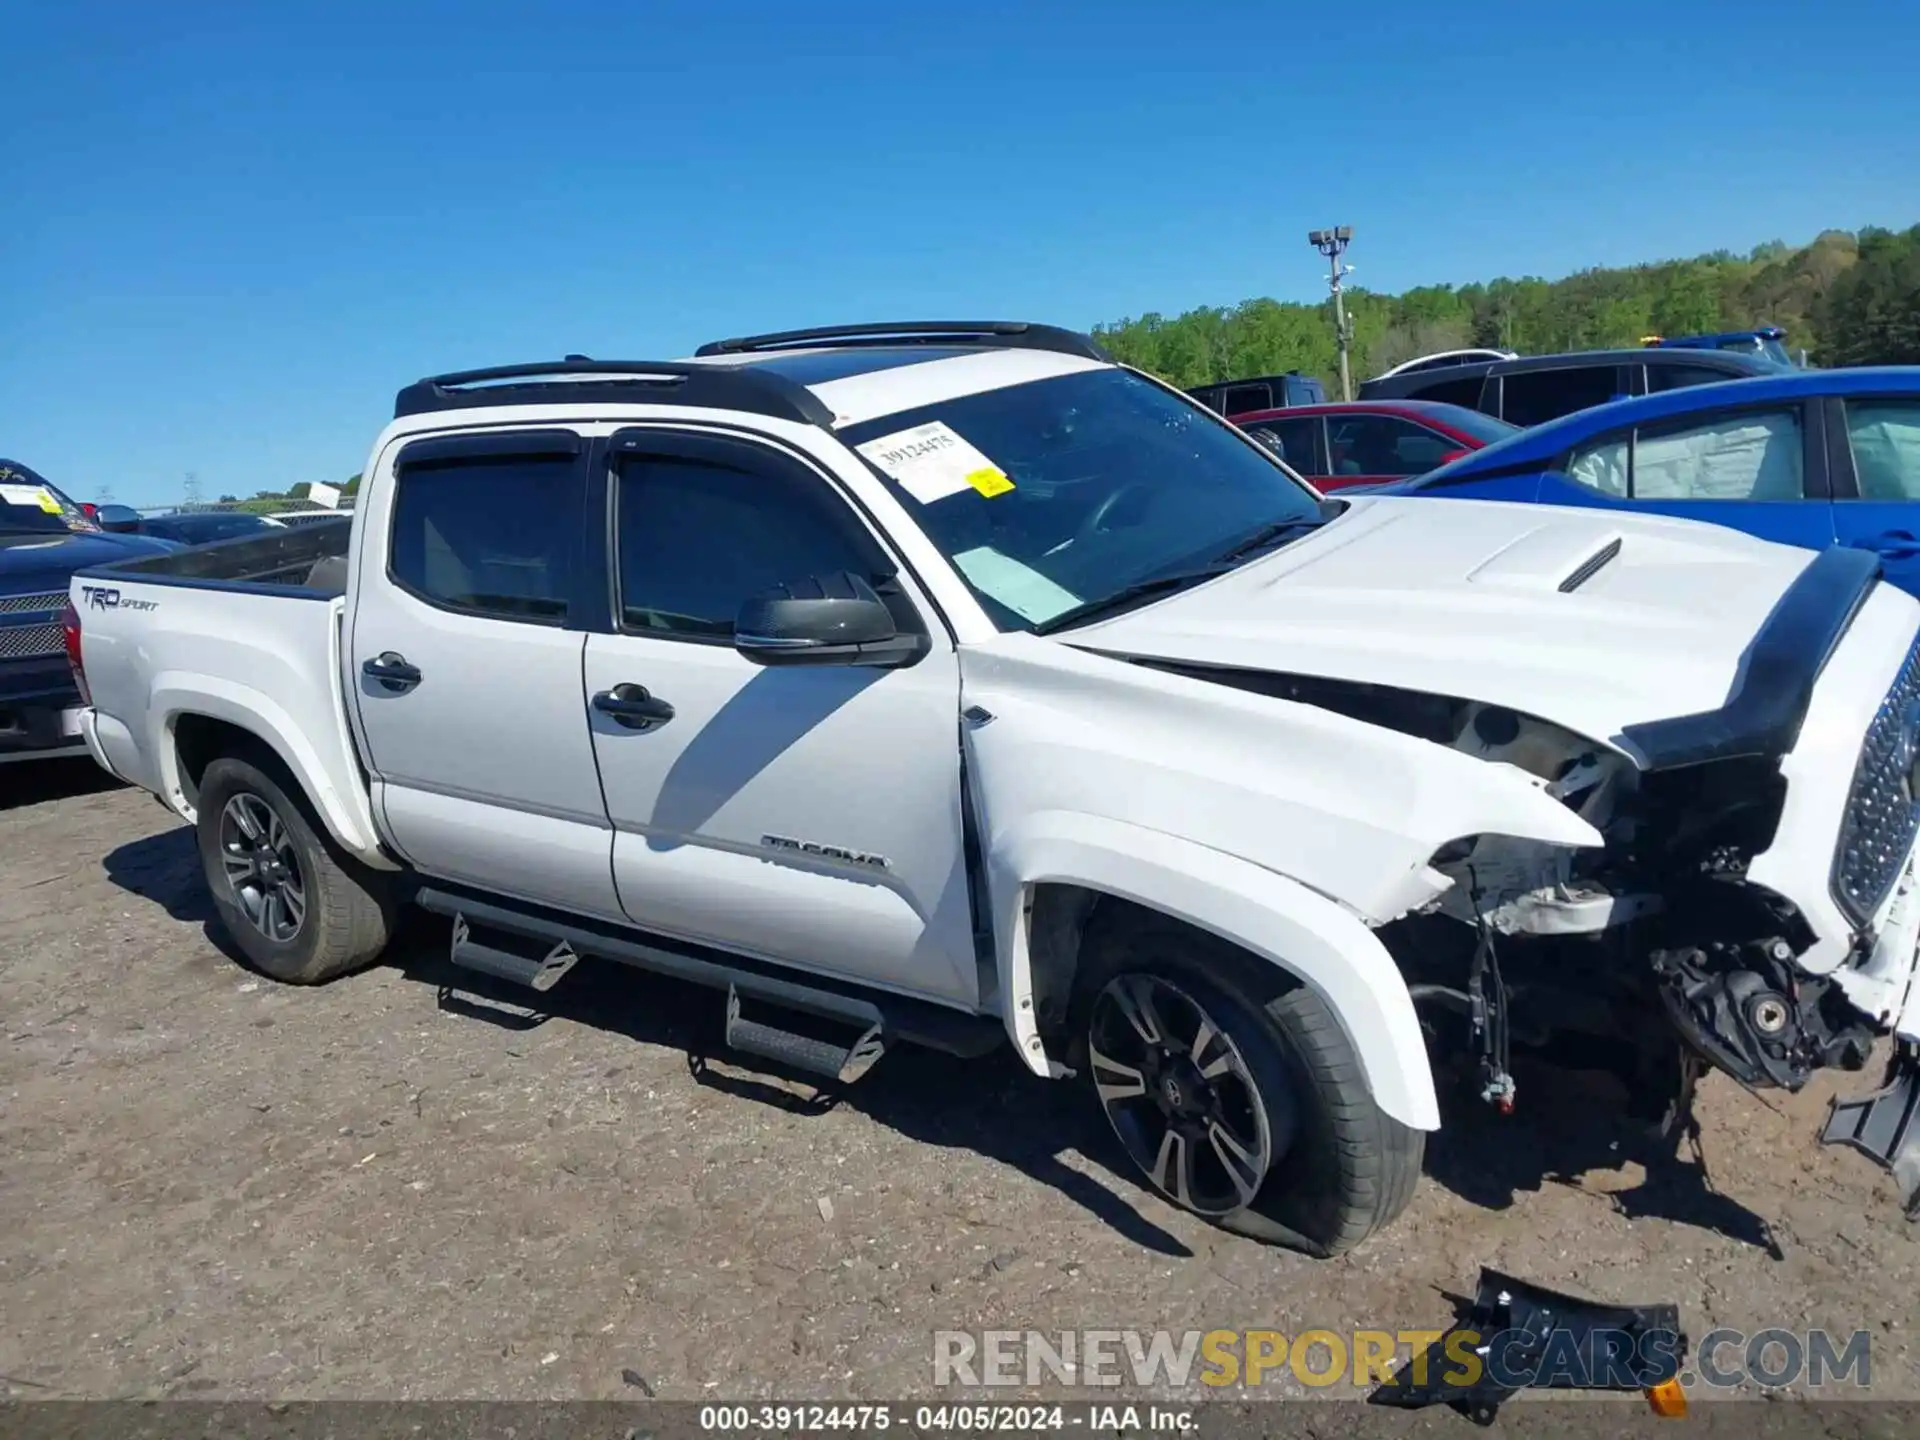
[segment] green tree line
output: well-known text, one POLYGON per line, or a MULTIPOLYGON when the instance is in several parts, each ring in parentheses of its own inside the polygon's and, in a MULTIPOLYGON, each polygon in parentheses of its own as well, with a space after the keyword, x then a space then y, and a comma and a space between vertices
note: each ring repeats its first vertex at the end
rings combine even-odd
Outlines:
MULTIPOLYGON (((309 490, 309 482, 298 482, 284 491, 260 490, 252 497, 243 499, 234 494, 222 494, 219 498, 220 504, 242 512, 270 514, 285 508, 291 503, 307 501, 309 490)), ((357 495, 362 476, 355 474, 339 486, 343 496, 357 495)))
MULTIPOLYGON (((1817 365, 1920 364, 1920 224, 1906 230, 1827 231, 1798 249, 1776 240, 1740 257, 1729 251, 1621 268, 1593 268, 1553 282, 1535 277, 1419 287, 1396 296, 1349 288, 1344 295, 1354 334, 1352 364, 1354 382, 1421 354, 1472 345, 1536 353, 1636 345, 1648 335, 1676 336, 1773 324, 1786 328, 1790 350, 1805 349, 1817 365)), ((1095 327, 1095 336, 1118 358, 1184 386, 1294 370, 1320 377, 1336 397, 1338 365, 1330 300, 1310 305, 1262 298, 1227 307, 1202 307, 1174 317, 1151 313, 1095 327)))

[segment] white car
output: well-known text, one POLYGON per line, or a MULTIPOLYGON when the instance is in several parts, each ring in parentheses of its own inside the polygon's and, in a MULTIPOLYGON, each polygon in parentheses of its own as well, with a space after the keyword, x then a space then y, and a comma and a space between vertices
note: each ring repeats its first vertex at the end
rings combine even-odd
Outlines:
POLYGON ((1920 610, 1857 551, 1812 554, 1700 524, 1612 513, 1396 498, 1325 501, 1220 417, 1064 330, 991 322, 850 327, 716 343, 685 362, 564 361, 442 376, 403 389, 351 520, 82 574, 73 589, 94 757, 192 822, 219 914, 250 961, 281 980, 316 983, 374 961, 405 901, 453 916, 454 962, 544 989, 586 953, 724 988, 732 1044, 845 1080, 903 1039, 973 1054, 1005 1038, 1036 1074, 1084 1082, 1142 1175, 1172 1202, 1242 1232, 1331 1255, 1387 1224, 1411 1195, 1439 1109, 1428 1046, 1465 1055, 1488 1102, 1511 1107, 1513 1046, 1612 1065, 1649 1119, 1674 1121, 1702 1065, 1789 1090, 1823 1067, 1860 1068, 1878 1037, 1898 1036, 1889 1084, 1828 1124, 1920 1191, 1920 1136, 1896 1125, 1916 1094, 1914 786, 1920 610))

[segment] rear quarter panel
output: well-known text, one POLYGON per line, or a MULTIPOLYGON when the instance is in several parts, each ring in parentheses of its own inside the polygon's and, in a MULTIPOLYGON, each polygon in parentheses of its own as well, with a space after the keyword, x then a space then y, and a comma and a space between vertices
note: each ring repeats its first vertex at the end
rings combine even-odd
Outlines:
POLYGON ((338 842, 367 863, 391 868, 381 851, 358 761, 345 726, 339 676, 341 598, 140 581, 108 571, 75 579, 71 596, 81 618, 82 653, 93 704, 93 732, 106 763, 120 778, 151 791, 189 822, 196 819, 191 786, 180 772, 174 728, 182 715, 199 715, 237 725, 267 743, 295 775, 338 842))

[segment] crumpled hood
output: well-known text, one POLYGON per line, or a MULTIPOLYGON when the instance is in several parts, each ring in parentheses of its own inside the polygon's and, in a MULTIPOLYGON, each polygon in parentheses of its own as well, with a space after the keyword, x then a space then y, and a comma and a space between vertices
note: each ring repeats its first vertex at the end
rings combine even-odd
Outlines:
POLYGON ((1721 527, 1660 517, 1466 500, 1433 501, 1385 496, 1356 498, 1342 516, 1308 536, 1200 587, 1059 637, 1068 643, 1105 653, 1352 680, 1503 705, 1612 744, 1626 725, 1718 708, 1728 697, 1743 653, 1784 591, 1813 558, 1815 552, 1766 542, 1721 527))

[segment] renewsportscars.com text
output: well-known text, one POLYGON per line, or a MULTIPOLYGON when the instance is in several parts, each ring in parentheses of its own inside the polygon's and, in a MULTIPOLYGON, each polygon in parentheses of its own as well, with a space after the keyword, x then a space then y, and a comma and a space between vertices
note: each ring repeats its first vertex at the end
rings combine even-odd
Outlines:
MULTIPOLYGON (((1521 1353, 1500 1335, 1430 1329, 1310 1329, 1291 1336, 1278 1330, 1151 1332, 1128 1330, 935 1332, 932 1369, 935 1387, 1132 1387, 1136 1389, 1254 1387, 1292 1380, 1314 1389, 1343 1385, 1371 1389, 1400 1377, 1414 1384, 1474 1385, 1485 1376, 1518 1389, 1552 1379, 1579 1386, 1629 1383, 1624 1356, 1648 1366, 1671 1365, 1682 1347, 1680 1337, 1662 1332, 1633 1337, 1621 1332, 1552 1332, 1524 1371, 1508 1357, 1521 1353), (1430 1348, 1445 1335, 1446 1344, 1437 1355, 1430 1348)), ((1722 1328, 1708 1332, 1686 1348, 1679 1375, 1682 1384, 1728 1389, 1742 1385, 1868 1388, 1872 1380, 1869 1332, 1790 1331, 1779 1327, 1749 1332, 1722 1328)))

